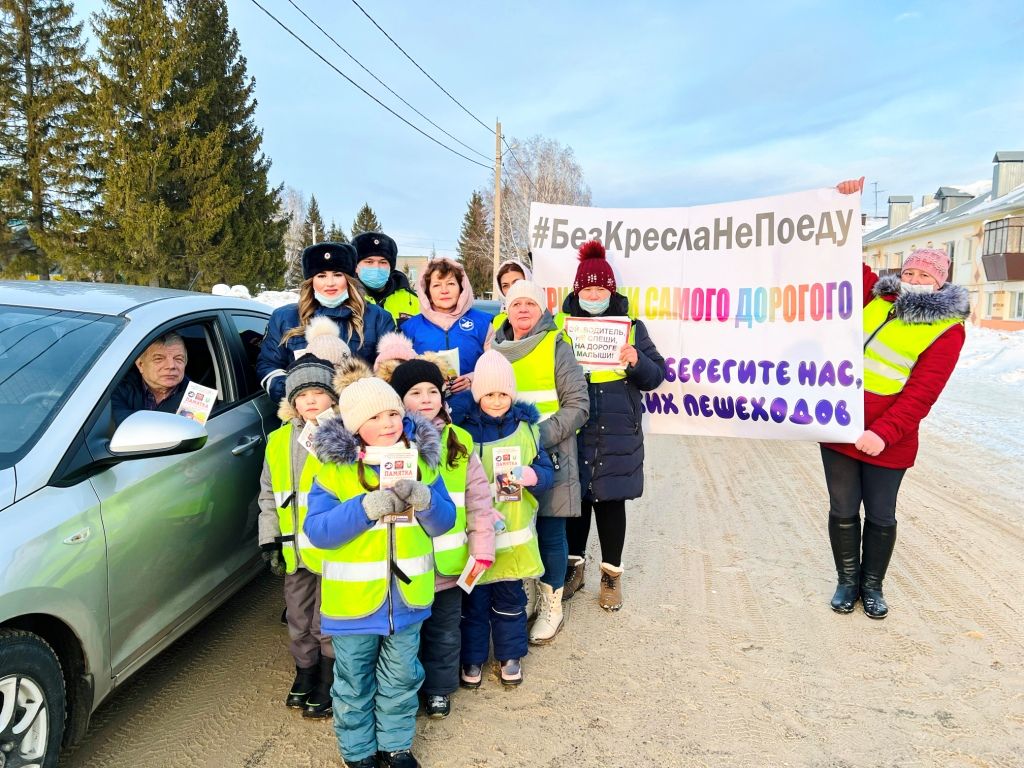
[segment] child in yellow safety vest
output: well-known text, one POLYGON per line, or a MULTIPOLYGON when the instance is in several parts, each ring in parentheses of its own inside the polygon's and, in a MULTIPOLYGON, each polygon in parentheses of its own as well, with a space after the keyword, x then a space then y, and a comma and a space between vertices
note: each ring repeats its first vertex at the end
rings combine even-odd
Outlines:
POLYGON ((321 630, 331 637, 336 659, 333 691, 336 733, 343 759, 350 768, 415 768, 419 765, 411 751, 423 669, 418 657, 421 624, 430 615, 435 575, 432 538, 452 529, 456 510, 439 472, 441 453, 438 431, 418 413, 407 416, 401 399, 386 382, 369 376, 349 383, 339 395, 340 420, 330 420, 317 430, 313 446, 322 464, 312 487, 304 529, 312 544, 323 549, 321 630), (417 480, 401 479, 385 490, 379 486, 384 464, 397 465, 396 448, 417 448, 417 480))
POLYGON ((297 359, 288 370, 285 385, 286 398, 281 404, 279 414, 286 423, 269 435, 259 497, 259 539, 262 555, 277 575, 284 575, 284 591, 290 640, 289 649, 295 661, 296 676, 286 699, 286 706, 303 710, 303 717, 324 718, 331 714, 330 688, 333 681, 333 651, 329 637, 323 636, 320 626, 320 579, 322 555, 301 532, 306 513, 307 497, 320 462, 301 444, 300 435, 305 425, 336 404, 338 397, 333 382, 335 369, 331 362, 309 354, 297 359))
POLYGON ((460 415, 461 425, 471 436, 494 495, 496 508, 503 517, 503 529, 495 538, 495 562, 482 575, 473 590, 463 598, 461 685, 476 689, 482 682, 482 668, 488 657, 491 641, 500 667, 500 681, 507 686, 519 685, 523 679, 521 660, 528 650, 526 602, 522 579, 543 575, 543 571, 536 531, 537 497, 552 487, 555 470, 548 453, 539 447, 539 413, 535 405, 514 400, 517 392, 513 366, 497 351, 487 351, 478 359, 471 388, 476 407, 460 415), (519 464, 496 478, 495 464, 501 464, 502 453, 510 459, 518 452, 519 464))
POLYGON ((456 522, 450 530, 434 539, 436 581, 434 603, 431 616, 424 622, 421 634, 420 658, 425 670, 425 680, 421 693, 426 714, 433 718, 447 718, 451 707, 450 696, 458 688, 461 643, 460 626, 463 592, 456 585, 471 556, 475 561, 468 579, 473 580, 494 563, 495 553, 495 524, 498 514, 494 508, 489 482, 471 437, 466 431, 452 424, 442 397, 445 381, 440 367, 428 359, 411 359, 398 365, 391 374, 390 383, 402 399, 406 408, 427 418, 441 431, 442 460, 440 470, 449 494, 456 506, 456 522))

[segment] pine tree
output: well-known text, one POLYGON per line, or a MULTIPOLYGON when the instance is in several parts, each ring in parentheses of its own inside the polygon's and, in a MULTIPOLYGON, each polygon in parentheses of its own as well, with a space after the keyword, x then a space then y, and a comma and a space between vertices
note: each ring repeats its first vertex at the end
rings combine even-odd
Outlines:
POLYGON ((363 206, 359 211, 353 223, 351 231, 353 238, 364 232, 383 232, 381 225, 372 209, 367 202, 363 206))
POLYGON ((349 239, 344 230, 344 229, 337 225, 333 219, 328 230, 327 240, 331 242, 342 243, 348 243, 349 239))
POLYGON ((282 187, 272 188, 268 184, 269 161, 262 153, 262 133, 255 125, 254 80, 249 76, 236 31, 230 27, 225 0, 176 0, 176 11, 191 47, 188 65, 177 77, 176 88, 187 100, 192 93, 205 92, 193 125, 194 133, 222 142, 223 183, 230 189, 231 208, 224 216, 214 217, 210 230, 199 240, 204 250, 195 265, 202 274, 198 284, 204 287, 220 282, 279 287, 283 282, 285 266, 283 237, 288 222, 278 215, 282 187))
POLYGON ((491 237, 487 225, 487 216, 482 195, 478 191, 474 191, 469 202, 467 211, 464 218, 457 246, 460 259, 476 296, 481 297, 493 290, 492 281, 492 250, 489 244, 491 237))
MULTIPOLYGON (((179 251, 183 233, 174 226, 184 215, 176 199, 172 207, 165 194, 182 155, 192 147, 182 140, 183 127, 193 124, 197 111, 192 104, 172 103, 169 96, 178 74, 185 67, 186 49, 179 44, 180 37, 161 0, 106 0, 106 7, 94 17, 93 27, 100 50, 93 120, 101 145, 93 159, 104 175, 96 221, 90 233, 96 268, 105 279, 157 285, 183 282, 190 272, 179 251)), ((175 178, 175 195, 187 180, 175 178)), ((204 167, 209 158, 195 157, 204 167)))
POLYGON ((303 239, 303 248, 313 244, 326 241, 328 233, 325 227, 315 195, 311 195, 304 224, 303 239))
POLYGON ((0 0, 0 155, 0 265, 11 274, 35 273, 48 280, 51 268, 68 266, 81 246, 83 222, 94 190, 94 180, 83 158, 88 136, 86 111, 87 64, 81 23, 74 23, 72 5, 64 0, 0 0))

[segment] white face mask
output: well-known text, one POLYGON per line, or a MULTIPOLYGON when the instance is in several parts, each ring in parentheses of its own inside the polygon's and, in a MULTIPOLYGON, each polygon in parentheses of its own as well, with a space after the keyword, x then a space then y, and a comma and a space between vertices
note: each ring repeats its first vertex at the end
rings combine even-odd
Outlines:
POLYGON ((901 291, 905 293, 910 293, 927 294, 935 291, 935 286, 932 284, 913 284, 901 281, 901 291))

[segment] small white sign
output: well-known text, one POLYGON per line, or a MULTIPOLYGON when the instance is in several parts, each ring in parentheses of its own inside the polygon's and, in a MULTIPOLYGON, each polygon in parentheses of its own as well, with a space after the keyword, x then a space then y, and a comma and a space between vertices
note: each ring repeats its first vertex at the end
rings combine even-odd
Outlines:
POLYGON ((218 395, 217 390, 190 382, 175 413, 203 424, 207 421, 218 395))
MULTIPOLYGON (((417 476, 418 454, 416 448, 398 448, 382 452, 378 469, 381 490, 393 488, 398 481, 406 479, 415 481, 417 476)), ((381 516, 381 521, 385 523, 408 522, 413 521, 414 509, 410 506, 400 513, 381 516)))
POLYGON ((313 441, 317 428, 316 422, 311 420, 306 422, 303 428, 300 432, 298 438, 300 445, 311 454, 315 456, 313 441))
POLYGON ((512 470, 521 465, 521 452, 519 446, 506 446, 493 449, 492 461, 493 465, 494 489, 494 494, 496 502, 517 502, 522 500, 522 486, 512 475, 512 470))
POLYGON ((564 329, 572 341, 573 350, 577 360, 585 370, 591 371, 598 370, 624 369, 620 359, 621 348, 627 344, 631 322, 628 317, 602 317, 598 318, 566 317, 564 329))

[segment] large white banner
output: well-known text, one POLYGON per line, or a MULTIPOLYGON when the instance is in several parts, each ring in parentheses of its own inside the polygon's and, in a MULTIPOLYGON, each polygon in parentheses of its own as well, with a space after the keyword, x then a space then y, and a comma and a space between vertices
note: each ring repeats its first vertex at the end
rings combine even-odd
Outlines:
POLYGON ((529 219, 535 281, 546 289, 550 310, 559 311, 576 275, 578 246, 591 238, 603 241, 621 292, 629 298, 631 314, 643 321, 666 362, 665 384, 644 396, 644 429, 651 432, 820 441, 853 442, 863 430, 861 236, 859 195, 844 195, 831 188, 772 197, 687 208, 643 209, 603 209, 533 203, 529 219))

